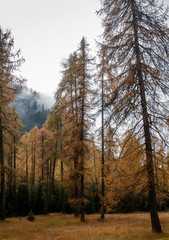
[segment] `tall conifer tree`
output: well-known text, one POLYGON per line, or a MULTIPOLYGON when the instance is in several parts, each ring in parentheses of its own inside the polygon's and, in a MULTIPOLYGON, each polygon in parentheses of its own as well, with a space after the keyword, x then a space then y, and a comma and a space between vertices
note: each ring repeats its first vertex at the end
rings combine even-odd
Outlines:
POLYGON ((98 13, 102 16, 104 30, 103 37, 103 44, 106 50, 107 63, 114 68, 112 81, 114 88, 111 93, 110 100, 106 105, 112 109, 112 117, 116 123, 116 128, 125 124, 135 121, 134 132, 142 135, 142 141, 144 141, 148 183, 149 199, 149 205, 153 232, 162 232, 157 210, 156 196, 154 178, 153 160, 152 137, 152 133, 157 134, 165 139, 159 127, 167 124, 167 117, 169 113, 166 105, 164 101, 164 95, 169 95, 168 54, 169 39, 168 30, 165 22, 167 18, 167 12, 164 12, 162 6, 159 6, 156 1, 152 0, 103 0, 101 9, 98 13))
POLYGON ((89 57, 89 51, 88 44, 85 38, 83 37, 80 43, 79 50, 79 63, 78 82, 79 86, 78 87, 80 92, 79 99, 80 104, 79 115, 79 124, 80 128, 79 132, 80 148, 80 173, 81 183, 80 196, 81 202, 80 207, 81 221, 85 220, 84 208, 84 204, 85 194, 84 195, 85 187, 84 181, 85 173, 85 156, 87 152, 87 149, 86 142, 88 138, 88 131, 90 124, 89 118, 90 111, 92 106, 90 102, 91 86, 91 74, 89 71, 92 69, 88 67, 92 64, 93 59, 89 57))
POLYGON ((105 198, 105 108, 104 104, 105 100, 105 75, 107 71, 106 70, 106 63, 104 47, 103 47, 100 52, 99 55, 100 59, 100 63, 98 65, 98 76, 95 78, 99 79, 99 88, 100 92, 96 93, 99 95, 99 99, 96 103, 98 104, 96 105, 101 105, 99 108, 99 113, 101 113, 101 167, 101 194, 102 200, 101 215, 101 219, 104 219, 105 217, 104 196, 105 198), (100 103, 100 104, 97 103, 101 102, 100 103))
POLYGON ((91 108, 90 100, 91 86, 90 82, 91 78, 90 71, 90 64, 92 63, 92 59, 90 59, 89 54, 88 44, 85 38, 83 37, 80 43, 78 51, 72 55, 70 55, 69 59, 65 62, 64 66, 63 77, 61 82, 59 86, 58 95, 60 95, 60 105, 58 110, 61 112, 63 128, 62 133, 63 144, 64 160, 66 164, 70 169, 70 179, 73 179, 74 187, 74 198, 72 202, 75 207, 75 217, 80 211, 81 217, 81 221, 85 221, 84 206, 85 200, 84 189, 85 191, 84 182, 85 162, 87 151, 88 130, 90 123, 89 112, 91 108))
POLYGON ((9 30, 4 31, 0 26, 0 175, 1 184, 0 197, 0 219, 3 220, 5 219, 5 173, 4 150, 4 131, 8 131, 12 128, 11 123, 11 109, 9 106, 14 100, 15 95, 18 91, 15 85, 16 83, 19 87, 23 80, 19 77, 16 76, 16 72, 23 61, 23 60, 20 56, 20 51, 19 51, 15 53, 14 50, 14 41, 9 30))
POLYGON ((78 195, 79 189, 79 163, 79 110, 79 103, 78 96, 79 92, 78 85, 78 78, 77 74, 78 70, 77 61, 78 63, 78 57, 76 52, 70 55, 68 59, 62 64, 64 68, 62 81, 60 83, 59 88, 56 96, 60 98, 60 104, 57 111, 60 111, 62 116, 62 122, 63 126, 61 136, 62 134, 62 157, 68 168, 70 168, 70 177, 69 175, 71 185, 74 185, 74 190, 69 193, 73 207, 75 211, 75 216, 78 216, 79 208, 79 193, 78 195))

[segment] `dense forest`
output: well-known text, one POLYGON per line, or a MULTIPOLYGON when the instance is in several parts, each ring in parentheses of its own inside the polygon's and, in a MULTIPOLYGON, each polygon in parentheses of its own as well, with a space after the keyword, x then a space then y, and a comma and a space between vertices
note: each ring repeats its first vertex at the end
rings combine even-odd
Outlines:
POLYGON ((35 125, 39 128, 42 128, 43 125, 46 120, 50 110, 49 101, 50 101, 50 97, 49 96, 49 100, 46 104, 45 100, 46 96, 44 98, 43 94, 37 92, 32 90, 25 86, 22 86, 22 87, 19 91, 15 100, 14 105, 16 106, 16 110, 19 114, 19 118, 22 122, 24 124, 24 128, 23 126, 22 131, 30 131, 35 125))
POLYGON ((169 74, 168 70, 169 44, 169 30, 166 24, 167 14, 163 7, 154 1, 124 0, 112 1, 104 0, 97 14, 101 17, 104 31, 100 42, 97 43, 98 56, 92 56, 86 37, 82 38, 76 51, 70 54, 62 64, 62 78, 55 94, 55 102, 50 111, 38 102, 38 93, 33 91, 28 97, 18 102, 16 100, 24 89, 24 79, 14 75, 24 60, 20 55, 20 51, 14 53, 14 42, 10 31, 0 29, 0 176, 1 183, 0 190, 0 217, 2 221, 7 216, 26 216, 31 210, 35 214, 42 214, 52 212, 59 212, 74 213, 75 217, 80 216, 81 221, 85 221, 85 213, 101 213, 101 219, 105 219, 105 213, 143 211, 150 211, 153 233, 162 231, 157 211, 167 211, 169 207, 169 151, 168 147, 169 113, 168 105, 169 95, 169 74))

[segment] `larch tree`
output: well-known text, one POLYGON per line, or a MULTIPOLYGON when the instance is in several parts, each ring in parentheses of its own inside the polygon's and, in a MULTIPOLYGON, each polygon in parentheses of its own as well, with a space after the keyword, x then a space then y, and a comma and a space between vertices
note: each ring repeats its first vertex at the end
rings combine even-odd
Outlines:
POLYGON ((74 54, 70 56, 69 62, 70 78, 72 83, 71 86, 71 98, 72 106, 71 104, 72 113, 73 119, 72 117, 73 123, 73 127, 72 136, 73 148, 74 170, 73 174, 74 184, 74 197, 75 201, 74 202, 75 216, 76 218, 79 214, 79 205, 78 201, 79 193, 79 175, 78 171, 79 165, 79 152, 78 148, 79 132, 79 125, 78 106, 78 90, 77 85, 78 81, 78 57, 76 52, 74 52, 74 54))
POLYGON ((29 180, 29 160, 28 162, 29 158, 29 133, 27 132, 23 135, 22 136, 20 140, 19 157, 19 163, 22 169, 23 178, 25 178, 25 182, 26 182, 28 186, 29 180), (24 168, 24 172, 23 170, 24 168))
POLYGON ((169 114, 165 100, 169 92, 169 76, 168 72, 169 40, 168 29, 166 24, 167 16, 167 11, 164 11, 162 6, 153 0, 101 0, 102 6, 98 13, 102 18, 102 23, 104 28, 103 39, 103 44, 106 50, 106 55, 107 63, 113 67, 113 78, 109 80, 112 81, 114 87, 110 95, 110 101, 105 105, 111 108, 112 112, 111 116, 116 125, 116 130, 121 126, 126 126, 131 127, 130 125, 134 124, 133 131, 143 137, 139 139, 144 143, 147 174, 147 186, 149 193, 149 206, 153 233, 162 231, 157 211, 156 192, 155 187, 153 161, 153 155, 152 138, 153 134, 166 141, 166 129, 162 132, 162 125, 167 126, 167 118, 169 114))
POLYGON ((99 90, 97 91, 98 99, 96 102, 97 106, 99 106, 99 113, 96 113, 101 115, 101 199, 102 203, 101 212, 101 219, 104 219, 105 217, 104 196, 105 198, 105 108, 104 104, 105 100, 105 74, 107 73, 106 68, 106 63, 104 47, 103 47, 100 52, 99 55, 100 59, 100 63, 98 65, 98 73, 96 76, 96 81, 99 80, 99 84, 98 88, 99 90))
POLYGON ((153 142, 154 154, 154 167, 156 188, 157 196, 157 201, 160 211, 166 204, 166 200, 167 200, 169 196, 168 187, 168 181, 167 164, 167 153, 166 151, 161 144, 156 141, 157 142, 153 142))
POLYGON ((47 139, 45 143, 47 149, 46 151, 48 152, 46 157, 48 158, 46 159, 50 159, 50 174, 48 192, 48 196, 46 210, 47 212, 51 203, 53 192, 55 180, 56 166, 56 162, 57 164, 60 157, 60 151, 62 151, 61 146, 61 135, 62 123, 62 119, 60 114, 58 111, 59 101, 57 98, 55 104, 51 110, 46 121, 45 127, 48 131, 48 135, 47 139))
POLYGON ((79 133, 80 129, 79 118, 80 107, 79 98, 80 92, 78 83, 79 83, 78 75, 79 69, 78 60, 78 56, 76 52, 72 53, 64 63, 63 66, 64 67, 62 80, 59 86, 59 89, 61 100, 60 110, 62 111, 62 122, 63 126, 62 133, 63 138, 62 145, 64 156, 65 162, 68 168, 69 164, 70 171, 69 182, 71 186, 68 188, 72 191, 69 191, 69 201, 73 207, 75 211, 75 216, 79 216, 79 161, 80 153, 79 148, 80 150, 79 143, 79 133), (74 187, 73 192, 72 190, 72 186, 74 187))
POLYGON ((43 128, 39 130, 37 138, 37 145, 39 149, 38 148, 39 157, 41 160, 40 169, 41 167, 41 179, 43 182, 44 178, 45 164, 46 156, 45 141, 47 138, 48 133, 46 129, 43 128))
POLYGON ((30 181, 33 187, 33 184, 34 186, 37 179, 36 173, 37 168, 37 164, 38 150, 37 152, 38 147, 37 142, 38 144, 38 138, 39 130, 37 126, 36 126, 32 129, 31 130, 29 134, 29 151, 30 157, 29 159, 31 163, 30 176, 30 181))
POLYGON ((92 89, 91 86, 91 64, 93 63, 93 59, 89 57, 89 51, 88 44, 85 38, 83 37, 80 43, 79 50, 78 49, 79 57, 79 63, 78 61, 79 66, 78 77, 79 99, 79 131, 80 153, 80 183, 81 181, 80 188, 80 202, 81 200, 80 207, 81 221, 85 220, 84 206, 85 202, 85 183, 84 179, 85 175, 85 157, 87 154, 87 147, 86 142, 88 139, 88 131, 90 124, 90 110, 92 109, 91 98, 92 89))
POLYGON ((88 51, 88 45, 85 38, 82 38, 78 51, 71 55, 68 58, 63 65, 64 66, 63 77, 58 90, 58 95, 60 99, 60 105, 58 110, 61 112, 63 128, 62 129, 62 159, 64 156, 64 161, 68 169, 70 174, 69 179, 70 189, 74 188, 73 191, 71 189, 71 202, 74 207, 75 205, 75 215, 76 217, 80 211, 81 217, 81 221, 85 220, 84 212, 85 196, 84 192, 85 190, 84 174, 85 170, 85 161, 87 154, 87 147, 88 131, 90 122, 89 115, 91 104, 89 104, 90 98, 89 96, 91 91, 90 81, 91 77, 90 72, 90 66, 92 59, 89 58, 88 51))
POLYGON ((1 27, 0 28, 0 178, 1 182, 0 199, 0 219, 3 220, 5 219, 5 172, 4 149, 4 131, 10 131, 9 128, 11 120, 11 110, 9 106, 14 100, 15 96, 18 91, 17 87, 16 89, 16 83, 19 87, 23 81, 23 79, 22 78, 17 76, 16 72, 23 61, 23 60, 20 56, 20 51, 16 52, 14 50, 14 41, 10 31, 8 30, 3 31, 1 27))
MULTIPOLYGON (((59 133, 58 138, 59 139, 58 144, 58 150, 59 148, 58 154, 59 158, 58 159, 60 163, 60 174, 61 196, 61 210, 63 213, 64 209, 64 189, 66 182, 66 180, 64 176, 65 175, 64 166, 65 164, 68 171, 72 175, 72 170, 71 168, 74 150, 72 147, 72 130, 74 126, 73 127, 72 120, 73 119, 72 108, 73 104, 72 99, 72 94, 73 96, 72 90, 73 86, 71 76, 70 78, 69 64, 69 60, 66 60, 62 65, 64 68, 63 72, 62 70, 63 75, 62 79, 59 85, 59 87, 55 95, 56 100, 55 107, 55 118, 60 115, 61 123, 59 129, 56 131, 59 133)), ((69 186, 71 186, 72 181, 69 181, 69 186)), ((56 128, 57 126, 57 122, 55 126, 56 128)), ((69 176, 66 177, 69 178, 69 176)), ((70 195, 69 198, 70 200, 70 195)))
MULTIPOLYGON (((97 98, 99 99, 95 101, 98 108, 97 116, 99 113, 101 116, 100 138, 101 138, 101 188, 101 195, 102 201, 101 214, 101 219, 105 219, 105 208, 104 204, 105 192, 105 158, 106 160, 105 153, 105 142, 110 140, 106 139, 105 133, 105 131, 109 126, 109 120, 107 123, 107 117, 108 113, 105 104, 109 98, 109 93, 111 88, 109 79, 111 75, 111 65, 110 67, 107 63, 105 52, 105 50, 106 50, 104 46, 102 46, 98 53, 99 58, 99 62, 97 65, 98 72, 96 75, 96 82, 98 86, 96 93, 96 100, 97 98)), ((107 136, 109 139, 108 135, 107 136)))
POLYGON ((4 151, 6 156, 7 154, 8 162, 8 167, 6 164, 6 169, 8 177, 8 197, 9 201, 13 202, 14 210, 16 214, 16 210, 17 190, 17 169, 18 171, 17 164, 17 160, 18 150, 20 142, 21 133, 20 131, 23 126, 20 120, 19 119, 19 115, 16 111, 14 106, 13 106, 9 108, 10 112, 9 116, 10 118, 10 122, 6 124, 4 131, 4 151))

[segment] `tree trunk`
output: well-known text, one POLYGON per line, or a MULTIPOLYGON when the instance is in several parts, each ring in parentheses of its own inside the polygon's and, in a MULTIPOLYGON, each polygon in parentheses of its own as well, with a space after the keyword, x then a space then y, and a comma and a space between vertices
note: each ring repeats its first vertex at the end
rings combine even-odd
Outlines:
MULTIPOLYGON (((84 94, 83 92, 82 101, 82 114, 81 127, 80 134, 81 150, 80 154, 81 158, 80 167, 81 176, 80 180, 81 184, 80 201, 80 209, 81 217, 81 221, 85 221, 84 206, 84 94)), ((84 92, 84 90, 82 91, 84 92)))
POLYGON ((162 231, 158 215, 157 208, 156 194, 155 187, 154 173, 153 164, 153 153, 152 148, 151 137, 150 132, 149 117, 147 109, 147 105, 145 93, 145 89, 143 77, 142 72, 142 66, 140 56, 139 42, 138 39, 137 20, 136 16, 137 6, 136 7, 135 4, 134 0, 131 1, 131 2, 133 18, 134 38, 135 42, 135 46, 136 62, 137 66, 136 67, 136 71, 139 83, 140 91, 140 97, 141 101, 142 113, 144 129, 144 133, 146 152, 146 157, 147 171, 148 181, 149 197, 148 195, 149 202, 150 216, 151 214, 152 231, 155 232, 162 232, 162 231))
MULTIPOLYGON (((78 159, 79 153, 78 155, 77 147, 75 147, 75 152, 74 163, 75 179, 74 187, 75 203, 75 211, 74 215, 75 217, 79 216, 79 203, 78 205, 77 201, 79 197, 78 186, 79 179, 78 174, 78 159)), ((75 76, 74 79, 74 83, 75 87, 74 91, 75 99, 75 113, 76 127, 77 129, 78 123, 78 114, 77 97, 77 80, 75 76)), ((72 105, 72 112, 74 115, 74 109, 72 105)), ((76 130, 75 135, 77 134, 77 130, 76 128, 75 132, 76 130)))
POLYGON ((92 149, 93 155, 93 161, 95 173, 94 174, 95 178, 94 176, 96 184, 97 182, 97 177, 96 164, 96 152, 95 145, 94 136, 92 137, 93 145, 93 151, 92 149))
POLYGON ((81 54, 81 64, 80 62, 81 70, 81 76, 79 84, 80 84, 80 103, 79 126, 79 136, 80 148, 79 155, 80 163, 79 161, 80 179, 80 189, 79 193, 80 197, 80 213, 81 217, 80 217, 82 222, 85 221, 84 204, 84 124, 85 106, 85 80, 86 82, 85 75, 85 42, 84 37, 81 42, 81 48, 80 46, 81 54))
POLYGON ((77 195, 79 195, 78 192, 78 184, 77 184, 79 179, 77 175, 78 173, 77 174, 78 168, 78 161, 76 156, 74 159, 74 163, 75 177, 74 191, 75 197, 75 211, 74 215, 75 217, 79 216, 79 204, 77 202, 79 196, 77 195))
POLYGON ((81 216, 81 220, 82 222, 85 221, 84 205, 84 165, 83 167, 84 163, 83 159, 81 159, 81 173, 82 171, 81 176, 81 206, 80 210, 81 216))
POLYGON ((105 145, 104 140, 104 87, 103 80, 104 82, 103 75, 102 73, 102 91, 101 95, 102 103, 102 162, 101 160, 102 164, 101 172, 102 182, 102 200, 101 215, 101 219, 104 219, 105 217, 105 209, 104 204, 105 190, 104 175, 104 143, 105 145))
POLYGON ((27 144, 26 146, 26 181, 28 185, 28 155, 27 144))
POLYGON ((0 177, 1 183, 0 200, 0 220, 5 220, 5 173, 4 166, 5 168, 4 163, 4 157, 3 140, 3 132, 2 127, 1 108, 0 109, 0 177))
POLYGON ((49 168, 51 169, 48 170, 49 174, 48 172, 47 188, 47 203, 45 208, 45 212, 47 213, 49 212, 52 200, 53 189, 54 181, 55 165, 56 159, 55 157, 53 161, 50 160, 49 168))
POLYGON ((31 184, 34 185, 35 183, 35 152, 36 150, 35 145, 32 141, 32 160, 31 158, 32 162, 31 171, 32 169, 31 176, 31 184))
POLYGON ((63 161, 61 161, 61 212, 65 211, 64 210, 64 194, 63 181, 63 161))
POLYGON ((17 203, 16 188, 16 139, 14 136, 14 145, 13 154, 14 168, 14 198, 15 204, 14 202, 15 208, 15 213, 17 216, 17 203))
POLYGON ((43 169, 41 169, 42 173, 40 174, 42 174, 41 178, 42 182, 44 178, 44 140, 43 131, 42 133, 42 140, 41 138, 42 142, 41 141, 42 145, 42 153, 41 158, 42 164, 41 168, 43 169))
POLYGON ((80 199, 81 197, 81 202, 80 206, 81 205, 80 209, 81 217, 81 221, 85 221, 84 204, 84 104, 85 92, 84 94, 85 90, 85 85, 84 87, 85 77, 83 80, 82 87, 83 85, 82 94, 82 104, 81 115, 82 113, 81 118, 81 127, 80 134, 81 150, 81 154, 80 152, 81 158, 80 168, 81 174, 81 194, 80 199))
POLYGON ((10 173, 8 175, 8 189, 9 199, 12 199, 12 151, 10 151, 8 155, 8 165, 10 168, 10 173))
POLYGON ((158 215, 157 208, 156 194, 155 187, 154 173, 153 164, 153 153, 151 143, 150 128, 149 124, 148 117, 146 102, 144 86, 142 82, 140 80, 140 92, 142 107, 142 111, 144 128, 144 132, 146 149, 146 153, 147 169, 148 180, 149 198, 148 196, 149 201, 150 215, 151 215, 152 231, 155 232, 162 232, 162 231, 158 215))
POLYGON ((50 177, 49 169, 50 171, 49 167, 50 169, 49 164, 49 159, 47 159, 46 164, 46 182, 47 180, 46 184, 47 198, 47 200, 45 208, 45 212, 47 215, 49 211, 50 199, 50 186, 51 182, 49 181, 51 180, 50 177))
POLYGON ((52 183, 52 190, 53 192, 53 188, 55 179, 55 171, 56 161, 56 157, 55 155, 53 162, 52 175, 51 181, 52 183))
POLYGON ((53 162, 52 171, 51 182, 50 186, 51 184, 50 189, 50 199, 52 199, 54 185, 55 177, 55 171, 56 161, 56 157, 54 157, 53 162))

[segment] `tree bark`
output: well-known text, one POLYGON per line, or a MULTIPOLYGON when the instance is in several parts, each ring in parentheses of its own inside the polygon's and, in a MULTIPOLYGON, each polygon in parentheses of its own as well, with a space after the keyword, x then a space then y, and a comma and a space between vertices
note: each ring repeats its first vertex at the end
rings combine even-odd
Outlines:
POLYGON ((42 136, 41 140, 42 140, 41 142, 42 152, 41 158, 42 162, 42 170, 41 168, 42 172, 42 174, 41 178, 43 182, 44 176, 44 136, 42 131, 42 136))
POLYGON ((77 202, 79 196, 77 195, 79 195, 78 192, 78 184, 77 184, 79 179, 78 178, 77 174, 79 173, 77 173, 78 169, 78 163, 77 156, 75 156, 74 161, 75 178, 74 190, 75 198, 75 211, 74 215, 75 217, 79 216, 79 204, 77 202))
POLYGON ((26 154, 26 181, 28 185, 28 153, 27 144, 26 146, 26 150, 25 148, 26 154))
POLYGON ((15 208, 15 213, 17 216, 17 202, 16 187, 16 140, 15 136, 13 141, 14 145, 13 154, 14 168, 14 198, 15 204, 14 202, 15 208))
POLYGON ((31 184, 34 185, 35 183, 35 158, 36 150, 35 143, 32 142, 32 150, 31 148, 32 152, 31 159, 32 157, 31 161, 32 161, 31 165, 32 163, 31 170, 31 184))
POLYGON ((64 194, 63 181, 63 161, 61 161, 61 212, 65 211, 64 210, 64 194))
MULTIPOLYGON (((81 205, 80 209, 81 217, 81 221, 85 221, 84 206, 84 87, 83 85, 82 102, 82 110, 81 115, 82 113, 81 126, 80 136, 81 148, 81 154, 80 152, 81 158, 80 168, 81 174, 81 205)), ((83 84, 84 86, 84 83, 83 84)))
MULTIPOLYGON (((81 191, 80 195, 81 200, 80 209, 81 217, 81 221, 85 221, 84 204, 84 97, 83 95, 82 104, 82 112, 81 129, 80 134, 81 150, 81 154, 80 152, 81 158, 80 166, 81 176, 81 191)), ((84 96, 84 93, 83 94, 84 96)))
POLYGON ((5 220, 5 173, 4 166, 5 168, 4 163, 4 157, 3 140, 3 135, 2 122, 1 113, 2 115, 1 109, 0 107, 0 177, 1 183, 0 200, 0 220, 5 220))
POLYGON ((81 42, 82 60, 82 72, 81 95, 81 102, 82 100, 81 107, 81 115, 80 132, 80 137, 81 147, 80 158, 81 162, 80 162, 81 180, 81 194, 80 192, 81 204, 80 210, 81 216, 81 220, 82 222, 85 221, 84 204, 84 125, 85 107, 85 71, 85 42, 84 37, 81 42))
POLYGON ((101 170, 102 184, 102 200, 101 215, 101 219, 104 219, 105 217, 105 209, 104 205, 105 189, 104 174, 104 143, 105 145, 104 140, 104 87, 103 80, 104 82, 103 75, 102 73, 102 91, 101 95, 102 105, 102 114, 101 112, 102 116, 102 160, 101 158, 102 162, 101 160, 102 166, 101 170))
MULTIPOLYGON (((78 185, 79 180, 78 173, 78 160, 79 154, 76 146, 75 148, 75 152, 74 163, 75 179, 74 187, 75 201, 75 211, 74 216, 77 217, 79 216, 79 204, 77 202, 79 196, 78 185)), ((77 80, 75 75, 74 79, 74 83, 75 87, 74 91, 75 99, 75 115, 76 125, 76 129, 78 126, 78 114, 77 97, 77 80)), ((74 109, 72 106, 72 112, 74 115, 74 109)), ((77 135, 77 130, 78 132, 77 128, 75 131, 75 135, 77 135)))

